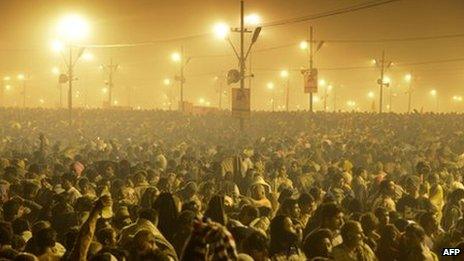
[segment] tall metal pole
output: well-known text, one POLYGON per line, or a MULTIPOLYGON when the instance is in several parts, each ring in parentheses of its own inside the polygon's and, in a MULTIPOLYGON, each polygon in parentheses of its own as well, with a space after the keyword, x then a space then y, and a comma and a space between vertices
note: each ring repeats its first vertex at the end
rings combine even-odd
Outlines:
POLYGON ((333 96, 333 109, 335 113, 336 111, 336 93, 334 89, 333 96))
POLYGON ((275 109, 275 89, 273 89, 272 94, 273 94, 272 103, 272 110, 274 113, 275 109))
POLYGON ((384 79, 385 61, 385 50, 383 50, 382 54, 381 67, 380 83, 380 87, 379 104, 379 113, 382 113, 383 105, 383 93, 384 79))
POLYGON ((324 112, 328 111, 327 110, 327 97, 328 99, 327 90, 327 86, 325 86, 324 89, 324 112))
POLYGON ((185 61, 184 52, 184 47, 182 44, 181 48, 181 52, 180 69, 180 94, 181 108, 181 112, 184 112, 184 65, 185 61))
POLYGON ((222 82, 218 77, 219 84, 219 88, 218 93, 219 91, 218 102, 218 107, 220 111, 222 108, 222 82))
POLYGON ((411 94, 412 96, 411 92, 412 88, 411 90, 411 82, 412 80, 409 81, 408 92, 408 113, 410 113, 411 109, 411 102, 412 98, 411 94))
MULTIPOLYGON (((244 2, 245 1, 241 0, 240 5, 241 3, 240 12, 240 87, 241 91, 244 91, 245 85, 244 79, 245 75, 245 68, 244 47, 244 30, 245 32, 244 23, 244 2)), ((244 120, 241 116, 240 119, 240 130, 243 131, 244 129, 244 120)))
POLYGON ((109 87, 108 95, 108 103, 109 109, 112 105, 112 101, 113 83, 113 60, 111 57, 110 61, 109 70, 109 79, 108 83, 109 87))
POLYGON ((59 83, 60 97, 59 102, 60 108, 61 110, 63 106, 62 95, 62 85, 63 84, 59 83))
POLYGON ((22 91, 23 97, 23 108, 26 108, 26 86, 25 79, 22 80, 23 88, 23 93, 22 91))
POLYGON ((69 87, 68 92, 68 101, 69 119, 69 124, 71 127, 72 123, 72 91, 73 73, 73 69, 72 50, 72 46, 69 46, 69 52, 68 71, 68 83, 69 87))
POLYGON ((5 83, 3 79, 2 78, 1 85, 0 93, 1 105, 2 107, 6 107, 5 90, 5 83))
POLYGON ((286 110, 288 113, 289 109, 289 89, 290 91, 289 86, 289 76, 287 76, 286 87, 286 110))
POLYGON ((388 104, 389 108, 389 112, 392 112, 392 89, 391 84, 388 88, 389 92, 389 106, 388 104))
MULTIPOLYGON (((313 41, 314 43, 313 36, 313 28, 314 27, 310 26, 310 30, 309 35, 310 33, 309 46, 309 55, 310 53, 309 68, 310 72, 309 72, 310 74, 313 68, 313 58, 314 54, 313 41)), ((310 112, 313 112, 313 95, 312 90, 310 90, 309 97, 310 112)))

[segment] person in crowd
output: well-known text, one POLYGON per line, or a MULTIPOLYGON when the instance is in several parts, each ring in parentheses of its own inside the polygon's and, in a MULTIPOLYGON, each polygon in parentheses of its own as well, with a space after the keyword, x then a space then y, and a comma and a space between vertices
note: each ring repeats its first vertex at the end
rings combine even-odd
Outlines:
POLYGON ((350 220, 345 223, 341 229, 341 234, 343 241, 343 243, 333 248, 333 252, 332 252, 334 260, 366 260, 373 261, 377 260, 377 258, 372 250, 364 241, 364 236, 362 228, 360 222, 350 220))
POLYGON ((269 253, 272 259, 287 258, 293 258, 297 257, 301 255, 300 248, 301 236, 295 227, 290 217, 283 215, 278 215, 271 221, 270 228, 270 246, 269 253))
POLYGON ((305 239, 303 243, 303 251, 307 259, 312 261, 321 260, 319 261, 326 260, 330 260, 332 256, 332 232, 327 229, 318 229, 308 235, 305 239))

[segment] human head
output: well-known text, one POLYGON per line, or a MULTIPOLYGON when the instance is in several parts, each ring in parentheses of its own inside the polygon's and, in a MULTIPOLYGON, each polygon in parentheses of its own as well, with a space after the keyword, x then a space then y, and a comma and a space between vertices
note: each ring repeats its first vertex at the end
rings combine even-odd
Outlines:
POLYGON ((395 185, 393 181, 389 180, 382 180, 379 186, 379 191, 382 195, 389 196, 394 196, 395 190, 395 185))
POLYGON ((55 246, 57 234, 53 228, 49 227, 50 228, 45 228, 37 232, 37 240, 39 251, 41 254, 45 252, 47 248, 51 248, 55 246))
POLYGON ((400 232, 399 231, 393 224, 388 224, 384 226, 379 228, 379 234, 383 242, 393 243, 396 242, 398 236, 400 232))
POLYGON ((360 221, 363 230, 366 234, 371 232, 377 229, 379 222, 377 218, 373 213, 369 212, 364 214, 363 214, 360 221))
POLYGON ((411 223, 406 227, 404 235, 405 244, 409 247, 415 247, 419 246, 423 243, 425 239, 425 234, 426 236, 424 229, 419 225, 415 223, 411 223))
POLYGON ((116 232, 113 228, 109 227, 105 227, 97 231, 96 236, 98 242, 104 246, 108 246, 111 247, 116 245, 116 232))
POLYGON ((297 200, 289 198, 288 198, 284 200, 281 206, 281 213, 290 217, 296 219, 300 218, 301 212, 301 210, 297 200))
POLYGON ((158 213, 156 210, 149 208, 144 208, 140 210, 138 214, 139 219, 143 219, 147 220, 151 222, 156 226, 158 222, 158 213))
POLYGON ((264 186, 260 184, 256 184, 252 186, 250 190, 251 190, 251 197, 256 200, 258 200, 262 199, 266 197, 266 191, 264 186))
POLYGON ((326 203, 322 205, 321 206, 321 211, 322 227, 330 230, 333 232, 339 229, 340 229, 343 224, 343 219, 344 215, 342 210, 340 206, 335 203, 326 203))
POLYGON ((14 234, 13 231, 11 224, 12 223, 1 221, 0 222, 0 247, 7 245, 10 245, 14 234))
POLYGON ((155 236, 148 230, 145 229, 138 231, 135 235, 132 242, 132 249, 135 256, 140 256, 149 253, 149 252, 154 250, 158 247, 156 245, 155 236))
POLYGON ((360 223, 359 222, 350 220, 345 223, 342 227, 340 232, 343 240, 343 244, 351 248, 354 248, 360 245, 363 241, 364 236, 362 228, 360 223))
POLYGON ((222 196, 216 195, 211 198, 209 202, 206 210, 204 214, 205 218, 209 218, 213 221, 221 224, 222 225, 226 225, 227 220, 224 207, 224 197, 222 196))
POLYGON ((242 243, 242 248, 243 252, 249 255, 256 261, 263 261, 268 260, 268 255, 269 241, 267 237, 263 234, 262 233, 257 231, 253 231, 242 243))
POLYGON ((259 217, 259 209, 251 205, 243 205, 240 212, 239 217, 238 217, 240 222, 244 225, 247 226, 254 220, 259 217))
POLYGON ((314 197, 307 193, 301 193, 298 199, 298 203, 302 214, 311 214, 314 210, 315 202, 314 197))
POLYGON ((21 204, 20 201, 14 198, 7 201, 3 204, 3 212, 4 220, 12 222, 14 219, 21 217, 23 213, 22 209, 23 209, 21 204))
POLYGON ((307 236, 304 241, 303 246, 303 251, 305 254, 307 259, 311 259, 316 257, 320 257, 329 258, 332 248, 332 234, 330 230, 326 229, 318 229, 307 236))
POLYGON ((374 213, 377 218, 379 222, 379 225, 382 226, 387 225, 390 221, 389 213, 387 209, 384 207, 377 207, 374 211, 374 213))
POLYGON ((439 227, 438 223, 435 217, 434 213, 428 212, 421 214, 419 218, 419 223, 422 227, 427 235, 431 236, 433 234, 438 231, 439 227))

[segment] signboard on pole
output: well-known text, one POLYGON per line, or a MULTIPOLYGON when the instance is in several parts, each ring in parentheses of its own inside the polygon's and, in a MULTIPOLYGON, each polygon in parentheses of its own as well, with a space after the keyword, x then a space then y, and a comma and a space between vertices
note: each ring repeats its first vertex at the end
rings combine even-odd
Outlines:
POLYGON ((312 69, 310 70, 306 70, 304 73, 304 92, 307 93, 317 93, 318 89, 318 70, 316 69, 312 69))
POLYGON ((236 117, 244 118, 249 116, 250 112, 250 89, 244 88, 245 89, 237 88, 232 88, 232 115, 236 117))

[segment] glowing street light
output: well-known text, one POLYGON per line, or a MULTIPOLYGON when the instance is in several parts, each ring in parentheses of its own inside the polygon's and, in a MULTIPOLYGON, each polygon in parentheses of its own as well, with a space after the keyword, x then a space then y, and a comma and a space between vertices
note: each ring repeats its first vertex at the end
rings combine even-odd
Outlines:
POLYGON ((64 45, 61 41, 57 40, 53 40, 51 44, 52 51, 56 53, 61 53, 64 49, 64 45))
POLYGON ((350 101, 346 101, 348 102, 346 103, 348 107, 352 108, 356 106, 356 102, 351 100, 348 100, 350 101))
POLYGON ((167 78, 163 80, 164 85, 169 86, 171 84, 171 80, 168 78, 167 78))
POLYGON ((387 76, 384 76, 383 81, 384 84, 390 84, 391 83, 391 79, 387 76))
POLYGON ((51 71, 53 75, 59 75, 60 73, 60 71, 58 67, 53 67, 51 71))
POLYGON ((63 38, 68 41, 73 41, 85 39, 88 36, 90 29, 89 25, 86 20, 82 17, 76 14, 70 14, 62 17, 58 24, 56 29, 59 36, 63 38))
POLYGON ((108 93, 108 88, 104 87, 106 88, 102 88, 102 93, 104 94, 108 93))
POLYGON ((226 39, 230 32, 230 28, 227 24, 223 23, 218 23, 214 25, 213 30, 213 31, 215 35, 218 39, 226 39))
POLYGON ((430 91, 430 95, 435 97, 437 95, 437 91, 434 89, 430 91))
POLYGON ((267 86, 267 89, 272 90, 274 90, 275 86, 273 82, 268 82, 266 86, 267 86))
POLYGON ((6 85, 5 86, 5 90, 9 91, 10 89, 11 91, 12 86, 8 84, 6 85))
POLYGON ((244 17, 244 19, 245 25, 250 26, 256 26, 260 24, 261 22, 261 17, 257 14, 255 12, 244 17))
POLYGON ((92 61, 94 59, 94 55, 91 53, 87 52, 83 54, 82 57, 85 61, 92 61))
POLYGON ((289 72, 287 70, 283 70, 280 72, 280 76, 283 78, 287 78, 289 76, 289 72))
POLYGON ((376 96, 375 95, 373 91, 369 91, 367 95, 368 98, 372 99, 376 96))
POLYGON ((22 74, 18 74, 17 77, 18 80, 23 81, 25 79, 25 75, 21 73, 22 74))
POLYGON ((9 76, 5 76, 3 79, 3 81, 10 81, 11 79, 11 77, 9 76))
POLYGON ((320 79, 318 82, 319 85, 321 86, 325 86, 327 83, 324 79, 320 79))
POLYGON ((309 43, 306 41, 301 41, 299 45, 299 48, 303 50, 307 50, 309 46, 309 43))
POLYGON ((171 54, 171 60, 175 62, 180 62, 182 58, 180 53, 176 52, 175 52, 171 54))
POLYGON ((456 95, 452 97, 453 101, 457 102, 461 102, 463 100, 462 96, 458 96, 456 95))
POLYGON ((406 82, 411 82, 412 78, 412 75, 409 73, 405 75, 404 78, 406 82))
POLYGON ((198 102, 199 100, 199 104, 203 105, 204 103, 205 105, 206 100, 203 98, 199 98, 198 102))

